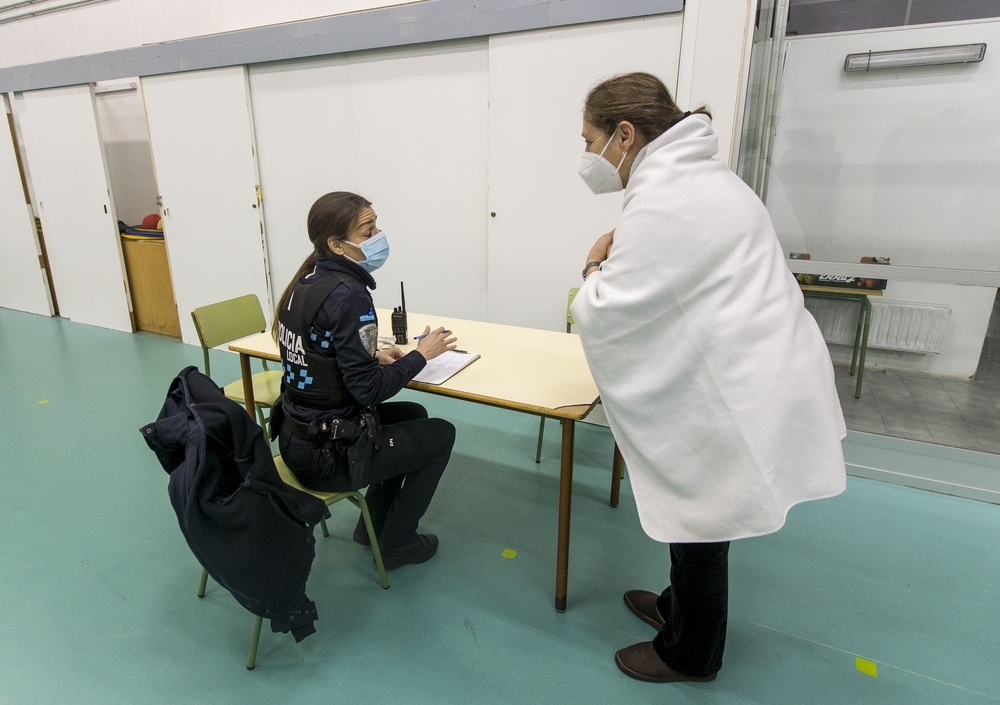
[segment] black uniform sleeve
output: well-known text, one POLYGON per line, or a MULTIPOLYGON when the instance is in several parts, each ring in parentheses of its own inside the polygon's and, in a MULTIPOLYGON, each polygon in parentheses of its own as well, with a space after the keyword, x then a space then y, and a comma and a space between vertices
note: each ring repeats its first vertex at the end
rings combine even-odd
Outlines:
POLYGON ((335 288, 316 315, 311 332, 321 340, 328 340, 347 389, 359 404, 366 406, 381 403, 394 396, 427 364, 421 353, 413 351, 391 365, 381 366, 374 354, 377 344, 377 321, 372 301, 367 291, 356 291, 353 286, 346 285, 335 288))

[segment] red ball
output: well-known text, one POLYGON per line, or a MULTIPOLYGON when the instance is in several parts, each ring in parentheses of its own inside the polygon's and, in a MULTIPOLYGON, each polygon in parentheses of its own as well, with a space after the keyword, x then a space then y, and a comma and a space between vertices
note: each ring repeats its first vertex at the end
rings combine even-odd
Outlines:
POLYGON ((160 221, 160 217, 159 214, 154 213, 148 215, 144 217, 140 228, 147 229, 157 229, 162 226, 159 225, 160 221))

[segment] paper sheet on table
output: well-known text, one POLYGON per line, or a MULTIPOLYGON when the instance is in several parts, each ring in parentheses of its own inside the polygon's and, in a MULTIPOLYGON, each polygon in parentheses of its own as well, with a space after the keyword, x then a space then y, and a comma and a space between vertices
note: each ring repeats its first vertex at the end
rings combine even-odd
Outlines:
POLYGON ((446 381, 461 370, 479 358, 481 355, 470 353, 461 353, 453 351, 448 351, 429 361, 421 372, 415 377, 414 381, 437 385, 446 381))

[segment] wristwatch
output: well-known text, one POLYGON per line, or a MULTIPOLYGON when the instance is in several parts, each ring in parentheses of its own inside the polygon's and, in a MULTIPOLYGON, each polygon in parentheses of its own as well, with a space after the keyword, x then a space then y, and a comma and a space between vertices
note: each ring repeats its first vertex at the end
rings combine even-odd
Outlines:
POLYGON ((585 281, 589 270, 595 267, 599 268, 602 264, 602 262, 596 261, 589 261, 585 266, 582 272, 582 276, 585 281))

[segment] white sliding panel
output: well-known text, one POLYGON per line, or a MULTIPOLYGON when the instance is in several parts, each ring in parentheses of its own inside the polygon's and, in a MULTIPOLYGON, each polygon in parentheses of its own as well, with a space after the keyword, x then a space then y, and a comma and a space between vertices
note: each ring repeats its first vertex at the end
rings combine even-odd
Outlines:
POLYGON ((160 197, 168 256, 184 343, 199 344, 190 313, 199 306, 251 293, 258 295, 268 321, 272 315, 262 221, 256 189, 258 183, 246 70, 243 66, 142 78, 142 83, 157 186, 160 197))
POLYGON ((43 271, 39 263, 39 248, 30 206, 26 201, 18 167, 13 137, 5 121, 0 126, 0 307, 15 309, 43 315, 53 315, 43 271))
POLYGON ((648 18, 492 37, 489 44, 489 206, 496 215, 489 222, 489 321, 556 330, 564 329, 567 290, 581 284, 580 273, 591 245, 603 233, 615 227, 621 211, 622 194, 594 196, 577 174, 584 147, 581 131, 583 102, 590 87, 617 73, 644 71, 658 75, 673 93, 676 85, 682 21, 679 13, 648 18))
POLYGON ((91 85, 25 92, 23 96, 25 110, 20 122, 44 235, 50 267, 61 315, 76 322, 132 332, 128 295, 116 218, 111 197, 91 85))
POLYGON ((278 296, 311 248, 306 231, 306 217, 311 204, 324 193, 340 190, 355 191, 371 200, 392 246, 387 264, 374 274, 380 286, 374 295, 377 306, 398 306, 400 280, 406 283, 408 308, 451 316, 486 320, 487 241, 488 47, 486 39, 421 47, 374 51, 314 60, 251 67, 250 82, 263 191, 273 289, 278 296))

